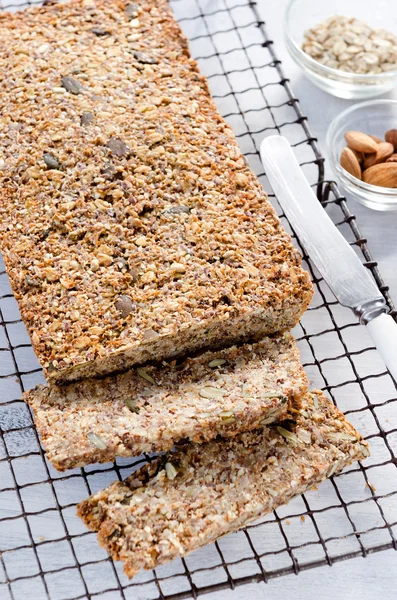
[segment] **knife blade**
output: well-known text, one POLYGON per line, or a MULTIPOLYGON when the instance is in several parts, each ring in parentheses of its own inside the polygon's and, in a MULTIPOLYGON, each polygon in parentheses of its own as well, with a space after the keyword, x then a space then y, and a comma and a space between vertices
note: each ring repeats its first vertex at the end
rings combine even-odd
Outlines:
POLYGON ((373 340, 390 372, 397 380, 397 323, 387 314, 388 310, 385 300, 372 277, 355 252, 337 228, 319 202, 302 171, 287 139, 277 135, 267 137, 261 142, 260 153, 267 176, 275 194, 285 214, 309 256, 341 304, 352 309, 359 318, 361 323, 366 325, 373 340))

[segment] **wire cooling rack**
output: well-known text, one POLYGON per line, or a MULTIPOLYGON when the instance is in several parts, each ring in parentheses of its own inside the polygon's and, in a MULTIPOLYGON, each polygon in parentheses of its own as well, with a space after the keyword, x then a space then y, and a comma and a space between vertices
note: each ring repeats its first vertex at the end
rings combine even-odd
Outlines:
MULTIPOLYGON (((188 556, 129 580, 123 575, 121 566, 112 562, 75 515, 75 503, 119 478, 125 478, 141 460, 119 460, 114 464, 96 465, 59 474, 47 462, 27 407, 20 399, 22 391, 43 381, 1 262, 0 274, 0 599, 73 600, 86 598, 136 600, 195 598, 204 593, 283 575, 396 546, 397 524, 397 404, 395 383, 385 369, 363 328, 359 327, 351 312, 339 305, 309 260, 304 257, 316 286, 314 301, 296 330, 304 365, 313 385, 323 388, 371 443, 372 455, 363 465, 354 465, 343 474, 322 484, 319 490, 309 492, 256 523, 188 556)), ((198 60, 221 112, 232 126, 243 150, 273 201, 286 228, 291 230, 266 181, 258 154, 259 143, 264 135, 281 133, 289 139, 308 178, 326 209, 369 268, 392 310, 392 303, 377 267, 349 209, 334 183, 324 179, 324 162, 301 108, 283 71, 254 2, 247 0, 172 0, 170 5, 190 40, 192 53, 198 60)), ((2 5, 4 9, 14 10, 18 7, 2 5)))

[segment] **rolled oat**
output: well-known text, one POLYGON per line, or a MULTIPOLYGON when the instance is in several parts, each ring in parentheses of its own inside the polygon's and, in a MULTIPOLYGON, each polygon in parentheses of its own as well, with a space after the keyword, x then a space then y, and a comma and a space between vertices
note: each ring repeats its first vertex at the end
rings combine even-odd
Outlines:
POLYGON ((326 66, 343 71, 359 74, 377 74, 388 71, 397 70, 397 38, 392 32, 382 29, 375 29, 361 20, 347 16, 335 15, 305 32, 302 49, 316 61, 326 66))

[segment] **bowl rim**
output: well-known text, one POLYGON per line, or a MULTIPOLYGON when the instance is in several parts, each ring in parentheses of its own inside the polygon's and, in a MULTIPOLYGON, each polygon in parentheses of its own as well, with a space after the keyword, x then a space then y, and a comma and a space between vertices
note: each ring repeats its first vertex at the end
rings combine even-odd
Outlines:
POLYGON ((302 0, 289 0, 284 16, 284 25, 285 35, 287 42, 287 48, 290 43, 293 49, 302 61, 307 63, 308 68, 313 68, 318 71, 323 72, 325 75, 332 76, 332 79, 338 78, 342 80, 346 79, 355 81, 355 83, 365 82, 376 79, 380 81, 383 80, 387 80, 393 77, 397 77, 397 64, 396 69, 378 74, 358 74, 329 67, 317 61, 304 51, 302 49, 296 42, 291 32, 290 23, 291 19, 290 18, 292 8, 294 4, 302 0))
POLYGON ((328 152, 329 159, 333 172, 343 180, 345 179, 356 188, 357 191, 368 192, 375 196, 386 198, 385 197, 395 196, 397 201, 397 188, 393 188, 377 186, 370 184, 356 178, 342 168, 335 156, 335 152, 333 148, 333 143, 335 135, 344 119, 353 113, 362 109, 369 108, 375 105, 394 105, 397 113, 397 100, 391 99, 376 99, 354 104, 341 112, 333 119, 328 127, 326 135, 326 145, 328 152))

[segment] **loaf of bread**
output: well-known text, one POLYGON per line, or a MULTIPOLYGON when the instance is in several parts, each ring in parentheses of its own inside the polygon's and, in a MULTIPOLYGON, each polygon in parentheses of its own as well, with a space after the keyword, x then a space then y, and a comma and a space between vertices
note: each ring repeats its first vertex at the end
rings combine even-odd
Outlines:
POLYGON ((34 412, 35 421, 49 460, 59 470, 83 466, 89 463, 112 461, 118 456, 137 456, 144 452, 171 450, 181 440, 199 442, 208 441, 219 435, 227 437, 286 417, 287 413, 300 407, 301 398, 307 389, 307 379, 299 360, 299 352, 292 336, 286 333, 272 339, 267 338, 255 344, 229 348, 215 352, 206 352, 194 358, 190 358, 179 364, 175 361, 157 366, 148 366, 102 379, 90 379, 62 386, 40 386, 26 393, 24 397, 34 412))
POLYGON ((180 555, 184 555, 228 533, 236 530, 318 484, 325 478, 337 473, 353 461, 369 456, 368 446, 332 403, 317 391, 304 397, 302 411, 294 424, 290 421, 282 426, 272 425, 225 440, 220 439, 201 445, 190 444, 166 457, 161 457, 142 467, 123 482, 117 482, 79 504, 78 513, 90 530, 98 532, 99 542, 114 559, 123 561, 126 574, 131 577, 141 569, 151 569, 180 555))
POLYGON ((78 0, 63 4, 32 8, 13 14, 0 14, 0 100, 1 122, 0 151, 0 246, 20 311, 48 380, 62 382, 123 370, 134 364, 260 338, 293 327, 311 300, 312 288, 308 274, 301 268, 301 257, 293 247, 255 175, 247 165, 229 126, 220 116, 195 62, 190 58, 187 43, 165 0, 144 0, 137 5, 118 0, 78 0))

